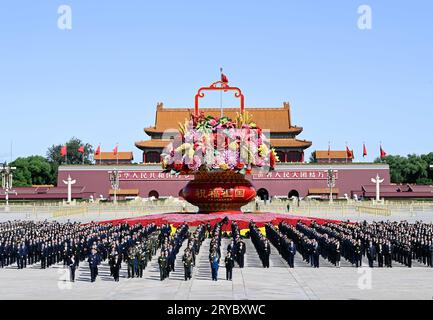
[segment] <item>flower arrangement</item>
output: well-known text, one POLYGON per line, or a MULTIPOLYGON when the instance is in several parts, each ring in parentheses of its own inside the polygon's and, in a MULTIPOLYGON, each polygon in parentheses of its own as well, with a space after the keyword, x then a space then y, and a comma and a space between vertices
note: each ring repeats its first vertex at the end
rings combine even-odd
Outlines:
POLYGON ((162 165, 164 172, 169 172, 176 175, 202 172, 225 171, 229 170, 241 174, 250 174, 254 168, 273 170, 279 160, 274 149, 269 147, 269 141, 260 128, 251 120, 251 115, 245 112, 237 114, 235 121, 225 116, 221 117, 205 116, 203 112, 198 115, 191 114, 190 119, 186 119, 184 123, 179 123, 179 133, 165 149, 162 155, 162 165))

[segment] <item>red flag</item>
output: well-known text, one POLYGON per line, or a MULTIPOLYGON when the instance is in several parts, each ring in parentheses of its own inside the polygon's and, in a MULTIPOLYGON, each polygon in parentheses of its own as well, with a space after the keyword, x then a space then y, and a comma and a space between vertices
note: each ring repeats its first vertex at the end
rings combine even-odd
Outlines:
POLYGON ((382 159, 386 157, 387 155, 387 154, 382 147, 381 145, 380 147, 380 158, 382 159))
POLYGON ((67 154, 67 146, 65 145, 61 147, 60 151, 60 155, 63 157, 65 157, 67 154))
POLYGON ((228 84, 229 81, 227 77, 224 73, 221 72, 221 82, 226 83, 224 84, 228 84))
POLYGON ((226 75, 222 73, 221 76, 221 81, 224 83, 228 83, 229 82, 227 76, 226 75))
POLYGON ((95 155, 100 155, 101 149, 100 150, 100 146, 99 144, 95 152, 95 155))
POLYGON ((366 157, 367 155, 367 151, 365 143, 363 145, 363 157, 366 157))
POLYGON ((351 151, 348 147, 347 145, 346 147, 346 157, 349 159, 353 159, 353 151, 351 151))
POLYGON ((116 156, 118 153, 118 147, 116 144, 116 146, 113 150, 113 154, 116 156))
POLYGON ((84 146, 80 146, 78 150, 78 152, 84 154, 85 151, 84 146))

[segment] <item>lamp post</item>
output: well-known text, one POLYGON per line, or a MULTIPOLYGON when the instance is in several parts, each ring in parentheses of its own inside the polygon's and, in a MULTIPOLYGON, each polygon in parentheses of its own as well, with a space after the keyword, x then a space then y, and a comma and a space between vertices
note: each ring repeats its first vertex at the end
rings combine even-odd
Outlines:
POLYGON ((332 204, 333 202, 333 189, 335 186, 335 180, 334 171, 332 168, 327 171, 327 185, 330 189, 330 198, 329 203, 332 204))
POLYGON ((117 191, 119 188, 119 171, 116 169, 112 170, 114 171, 109 171, 109 179, 111 183, 112 188, 114 191, 114 204, 117 204, 117 191))
POLYGON ((2 184, 2 188, 4 189, 5 195, 6 204, 5 211, 9 211, 9 194, 11 193, 16 194, 16 191, 12 190, 13 186, 13 171, 16 170, 16 167, 11 167, 6 164, 8 163, 4 163, 0 169, 2 184))

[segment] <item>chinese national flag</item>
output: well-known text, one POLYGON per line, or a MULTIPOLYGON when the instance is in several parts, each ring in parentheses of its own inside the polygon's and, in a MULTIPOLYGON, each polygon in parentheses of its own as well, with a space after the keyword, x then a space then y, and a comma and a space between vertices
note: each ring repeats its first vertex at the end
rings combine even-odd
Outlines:
POLYGON ((65 157, 67 153, 67 146, 65 145, 61 147, 60 151, 60 155, 63 157, 65 157))
POLYGON ((84 151, 84 146, 80 146, 78 149, 78 152, 84 154, 85 150, 84 151))
POLYGON ((382 147, 381 145, 380 147, 380 158, 382 159, 386 157, 387 155, 387 154, 382 147))
POLYGON ((350 150, 348 146, 346 146, 346 157, 349 159, 353 159, 353 151, 350 150))
POLYGON ((118 146, 116 146, 113 150, 113 154, 116 156, 118 153, 118 146))
POLYGON ((100 146, 99 144, 95 152, 95 155, 100 155, 101 149, 100 150, 100 146))
POLYGON ((363 144, 363 157, 366 157, 367 155, 367 151, 366 146, 367 145, 363 144))
POLYGON ((227 76, 223 73, 221 73, 221 81, 226 84, 228 84, 229 81, 228 80, 227 76))

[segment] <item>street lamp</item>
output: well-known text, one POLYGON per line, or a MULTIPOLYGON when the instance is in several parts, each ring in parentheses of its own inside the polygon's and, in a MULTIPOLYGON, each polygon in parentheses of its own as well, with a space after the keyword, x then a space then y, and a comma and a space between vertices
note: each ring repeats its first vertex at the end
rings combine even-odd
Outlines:
POLYGON ((9 210, 9 194, 11 193, 16 194, 16 191, 12 190, 13 186, 13 171, 16 170, 16 167, 11 167, 6 164, 8 163, 4 163, 0 169, 2 185, 3 190, 4 189, 6 204, 5 212, 9 210))
POLYGON ((327 172, 327 185, 330 189, 330 204, 334 203, 333 202, 333 189, 335 186, 335 180, 334 171, 333 169, 329 169, 327 172))
POLYGON ((117 204, 117 191, 119 188, 119 171, 116 169, 112 170, 114 171, 109 171, 109 179, 111 183, 112 188, 114 191, 114 204, 117 204))

